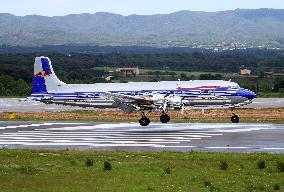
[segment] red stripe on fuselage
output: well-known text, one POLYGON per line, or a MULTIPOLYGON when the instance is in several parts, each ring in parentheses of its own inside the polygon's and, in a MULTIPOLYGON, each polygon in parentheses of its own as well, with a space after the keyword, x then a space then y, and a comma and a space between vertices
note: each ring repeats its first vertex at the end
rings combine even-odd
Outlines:
POLYGON ((178 87, 177 90, 187 90, 202 89, 211 89, 224 88, 228 88, 228 87, 214 86, 201 86, 197 87, 191 88, 186 88, 178 87))

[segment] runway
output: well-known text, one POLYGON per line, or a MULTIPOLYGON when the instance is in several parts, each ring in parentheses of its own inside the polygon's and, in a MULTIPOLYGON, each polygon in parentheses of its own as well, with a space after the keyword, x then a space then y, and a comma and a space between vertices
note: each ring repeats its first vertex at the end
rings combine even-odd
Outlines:
POLYGON ((172 123, 168 124, 154 123, 147 127, 142 127, 137 123, 103 123, 81 122, 19 122, 14 121, 12 122, 0 122, 0 147, 13 148, 59 149, 65 149, 110 150, 157 150, 162 151, 166 150, 177 151, 211 151, 234 152, 259 152, 284 153, 284 124, 236 124, 194 123, 172 123))
MULTIPOLYGON (((86 108, 70 106, 57 105, 53 104, 47 105, 43 103, 36 101, 21 101, 20 102, 21 98, 1 98, 0 101, 0 112, 49 112, 66 111, 87 110, 92 110, 95 108, 86 108)), ((284 98, 257 98, 255 99, 254 99, 252 104, 241 107, 242 108, 284 108, 284 98)), ((111 106, 112 104, 113 103, 105 100, 99 100, 99 106, 104 105, 102 106, 106 105, 111 106)))

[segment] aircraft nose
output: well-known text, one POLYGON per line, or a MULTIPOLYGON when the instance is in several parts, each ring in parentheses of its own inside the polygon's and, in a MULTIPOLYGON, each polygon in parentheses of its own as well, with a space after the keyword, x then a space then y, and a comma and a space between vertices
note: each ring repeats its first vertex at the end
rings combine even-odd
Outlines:
POLYGON ((254 99, 255 97, 256 99, 256 93, 250 90, 246 89, 241 89, 236 93, 240 96, 245 97, 250 100, 254 99))

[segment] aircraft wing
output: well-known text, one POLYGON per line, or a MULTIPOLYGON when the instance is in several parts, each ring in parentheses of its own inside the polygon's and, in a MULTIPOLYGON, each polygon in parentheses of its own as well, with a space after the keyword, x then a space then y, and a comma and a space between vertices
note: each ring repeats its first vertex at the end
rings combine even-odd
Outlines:
POLYGON ((107 99, 111 99, 111 100, 123 102, 123 103, 142 104, 152 103, 154 101, 154 97, 153 99, 152 95, 126 95, 117 93, 113 93, 107 92, 103 94, 107 99))
POLYGON ((74 106, 86 108, 118 108, 128 113, 131 113, 138 109, 138 105, 142 104, 143 105, 150 105, 152 104, 152 100, 146 96, 145 97, 141 95, 137 96, 130 95, 126 95, 114 93, 103 93, 104 99, 95 99, 87 98, 76 100, 65 100, 55 99, 52 97, 45 97, 38 100, 36 100, 46 104, 53 104, 67 106, 74 106))
POLYGON ((49 99, 51 100, 40 100, 40 102, 47 104, 53 104, 67 106, 74 106, 86 108, 88 107, 93 108, 116 108, 113 105, 114 101, 112 100, 78 100, 55 100, 49 99))

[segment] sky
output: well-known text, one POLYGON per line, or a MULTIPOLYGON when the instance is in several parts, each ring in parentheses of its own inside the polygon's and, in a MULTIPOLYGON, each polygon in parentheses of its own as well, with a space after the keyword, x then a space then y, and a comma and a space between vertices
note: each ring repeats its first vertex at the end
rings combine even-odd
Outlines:
POLYGON ((251 9, 266 8, 284 9, 284 0, 0 0, 0 13, 11 13, 19 16, 30 15, 34 14, 48 16, 59 16, 71 14, 105 12, 117 13, 124 15, 138 14, 140 15, 163 14, 170 13, 182 10, 201 11, 214 11, 233 10, 239 8, 251 9))

